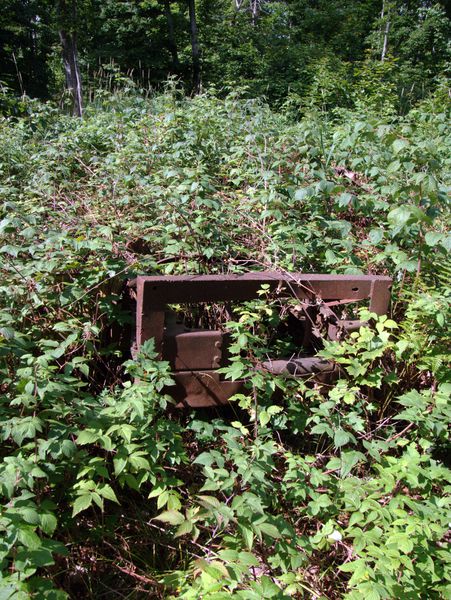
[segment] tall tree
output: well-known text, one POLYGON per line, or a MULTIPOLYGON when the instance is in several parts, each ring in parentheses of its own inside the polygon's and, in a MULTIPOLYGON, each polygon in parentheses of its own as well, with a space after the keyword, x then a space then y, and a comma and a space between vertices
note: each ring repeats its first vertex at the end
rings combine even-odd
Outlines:
POLYGON ((250 7, 252 22, 252 23, 254 27, 256 25, 260 9, 260 0, 250 0, 250 7))
POLYGON ((387 7, 385 2, 387 1, 383 0, 381 14, 381 23, 384 29, 382 46, 381 57, 381 61, 384 61, 387 53, 388 43, 388 38, 391 24, 390 19, 390 9, 391 7, 389 3, 387 7))
POLYGON ((83 113, 82 89, 81 76, 78 61, 77 36, 77 11, 76 0, 58 0, 59 33, 62 49, 62 55, 65 72, 66 86, 72 97, 73 103, 73 115, 81 117, 83 113))
POLYGON ((180 65, 174 29, 174 21, 171 8, 171 4, 170 0, 164 0, 164 10, 167 23, 168 33, 168 45, 172 60, 172 68, 175 73, 179 73, 180 69, 180 65))
POLYGON ((189 10, 190 32, 192 56, 192 89, 193 93, 199 93, 201 85, 201 69, 200 54, 201 54, 196 17, 195 6, 195 0, 187 0, 189 10))

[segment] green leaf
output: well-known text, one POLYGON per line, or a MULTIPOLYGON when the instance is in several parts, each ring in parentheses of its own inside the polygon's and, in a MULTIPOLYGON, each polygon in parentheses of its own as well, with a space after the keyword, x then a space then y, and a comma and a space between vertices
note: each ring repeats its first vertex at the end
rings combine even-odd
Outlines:
MULTIPOLYGON (((33 550, 27 549, 26 551, 22 551, 18 552, 15 558, 16 567, 21 563, 28 564, 33 566, 33 568, 38 567, 43 567, 53 565, 55 562, 51 552, 47 549, 43 548, 33 550)), ((23 570, 19 566, 18 571, 23 570)), ((1 597, 1 588, 0 590, 0 599, 1 597)))
POLYGON ((180 525, 185 521, 185 517, 179 512, 175 510, 168 510, 163 512, 153 519, 168 523, 172 525, 180 525))
POLYGON ((410 553, 413 549, 413 542, 411 538, 407 534, 401 533, 397 533, 388 537, 387 541, 387 545, 392 545, 406 554, 410 553))
POLYGON ((158 495, 157 502, 157 509, 159 510, 163 508, 167 504, 169 496, 169 492, 170 491, 166 490, 162 492, 162 493, 158 495))
POLYGON ((41 544, 41 540, 32 528, 23 527, 18 530, 18 536, 19 542, 28 548, 32 550, 39 548, 41 544))
POLYGON ((189 533, 193 530, 193 522, 190 520, 186 520, 180 524, 176 531, 174 535, 174 537, 179 537, 189 533))
POLYGON ((426 221, 430 221, 430 219, 421 208, 413 205, 409 205, 405 204, 390 211, 387 216, 388 221, 395 229, 395 233, 399 233, 403 227, 414 224, 426 221))
POLYGON ((348 206, 353 199, 354 197, 353 195, 347 192, 343 192, 337 199, 337 202, 340 207, 344 207, 348 206))
POLYGON ((438 324, 440 327, 444 327, 445 323, 445 315, 442 313, 437 313, 436 316, 436 320, 438 324))
POLYGON ((409 142, 407 140, 403 139, 397 139, 392 143, 392 147, 395 154, 396 154, 400 153, 403 149, 409 146, 409 142))
POLYGON ((84 494, 77 497, 73 505, 73 509, 72 516, 74 516, 85 510, 91 506, 92 502, 92 494, 88 493, 89 494, 84 494))
POLYGON ((278 539, 283 536, 282 535, 278 529, 273 525, 269 523, 265 522, 264 522, 256 526, 260 531, 265 534, 274 539, 278 539))
POLYGON ((252 530, 252 529, 247 526, 242 524, 238 524, 238 527, 248 550, 252 550, 254 538, 254 534, 252 530))
POLYGON ((54 515, 50 513, 40 515, 40 521, 41 525, 40 526, 43 532, 48 535, 52 535, 57 527, 57 520, 54 515))
POLYGON ((239 553, 239 561, 244 565, 250 567, 254 566, 258 566, 260 563, 256 556, 250 552, 242 551, 240 552, 239 553))
POLYGON ((270 420, 270 416, 266 410, 261 410, 259 413, 259 420, 262 427, 264 427, 270 420))
POLYGON ((104 485, 98 485, 96 489, 97 492, 104 498, 112 501, 118 504, 119 504, 119 502, 114 491, 111 487, 111 486, 107 484, 102 484, 104 485))
POLYGON ((336 448, 338 448, 346 444, 350 441, 351 437, 350 436, 344 429, 340 428, 339 428, 335 431, 334 438, 334 444, 336 448))
POLYGON ((352 514, 349 520, 349 527, 351 527, 357 523, 361 522, 364 518, 363 514, 362 513, 357 511, 357 512, 352 513, 352 514))
POLYGON ((208 495, 199 495, 198 497, 197 495, 197 500, 204 508, 217 510, 221 507, 221 503, 216 497, 208 495))
POLYGON ((373 229, 369 232, 368 237, 369 239, 372 244, 375 245, 379 244, 383 239, 384 237, 384 230, 382 229, 373 229))
POLYGON ((210 466, 215 462, 215 458, 213 456, 210 452, 202 452, 193 462, 193 464, 199 464, 205 466, 210 466))
POLYGON ((312 188, 308 187, 304 188, 297 189, 294 195, 294 199, 297 201, 302 201, 308 198, 312 193, 312 188))
POLYGON ((114 473, 116 477, 124 470, 127 464, 127 458, 117 457, 113 459, 114 473))
POLYGON ((425 234, 425 241, 427 245, 432 247, 436 246, 439 242, 441 242, 444 237, 442 233, 430 231, 425 234))
POLYGON ((258 584, 253 585, 254 589, 256 589, 261 593, 263 598, 276 598, 274 599, 280 598, 281 590, 267 575, 264 575, 259 578, 258 584))
POLYGON ((365 461, 365 456, 361 452, 353 451, 341 452, 341 469, 340 474, 342 478, 346 477, 351 471, 356 464, 360 461, 365 461))
POLYGON ((102 436, 101 432, 91 429, 86 429, 78 434, 76 441, 77 445, 82 445, 94 443, 98 441, 102 436))
POLYGON ((35 525, 40 523, 40 516, 36 509, 32 507, 23 507, 20 512, 22 517, 23 518, 25 522, 35 525))
POLYGON ((237 361, 233 362, 231 366, 227 368, 227 378, 229 378, 233 381, 235 381, 240 378, 243 374, 245 367, 241 362, 237 361))
POLYGON ((236 342, 240 348, 244 348, 247 346, 248 342, 248 336, 245 334, 243 333, 239 335, 236 341, 236 342))
POLYGON ((148 496, 148 498, 152 498, 157 497, 163 493, 167 489, 166 485, 162 484, 157 484, 151 491, 148 496))
POLYGON ((363 558, 359 558, 359 559, 343 564, 338 567, 340 571, 348 573, 348 572, 353 573, 360 568, 365 566, 365 561, 363 558))

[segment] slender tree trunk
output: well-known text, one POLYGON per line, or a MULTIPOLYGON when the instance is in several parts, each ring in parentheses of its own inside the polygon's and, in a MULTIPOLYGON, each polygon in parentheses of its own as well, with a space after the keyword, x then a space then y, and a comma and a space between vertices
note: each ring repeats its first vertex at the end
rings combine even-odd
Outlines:
POLYGON ((76 26, 76 0, 72 0, 70 10, 69 10, 65 0, 59 0, 60 28, 59 34, 62 48, 62 55, 66 79, 66 88, 70 91, 73 101, 73 115, 81 117, 83 113, 82 88, 81 78, 78 60, 76 26))
POLYGON ((259 12, 259 0, 250 0, 251 15, 252 21, 252 26, 256 26, 257 21, 259 12))
POLYGON ((381 54, 381 61, 385 61, 384 60, 386 56, 388 44, 388 39, 390 27, 390 20, 387 18, 384 34, 382 51, 381 54))
POLYGON ((168 44, 172 59, 172 68, 175 73, 180 73, 180 64, 178 56, 178 52, 176 42, 174 28, 174 24, 173 17, 171 9, 170 0, 164 0, 164 8, 165 16, 167 21, 168 33, 168 44))
POLYGON ((19 83, 21 94, 23 97, 25 94, 25 90, 24 88, 22 75, 19 69, 15 53, 14 54, 14 50, 12 53, 13 61, 15 66, 17 78, 19 83))
POLYGON ((198 32, 195 11, 195 0, 188 0, 190 24, 190 31, 192 54, 192 88, 194 93, 199 94, 201 85, 201 77, 200 48, 198 36, 198 32))
MULTIPOLYGON (((381 61, 383 62, 385 58, 387 52, 388 42, 388 38, 390 27, 390 14, 388 10, 386 18, 384 31, 383 35, 383 39, 381 55, 381 61)), ((385 0, 384 0, 382 4, 381 17, 381 34, 382 32, 383 22, 385 15, 385 0)))

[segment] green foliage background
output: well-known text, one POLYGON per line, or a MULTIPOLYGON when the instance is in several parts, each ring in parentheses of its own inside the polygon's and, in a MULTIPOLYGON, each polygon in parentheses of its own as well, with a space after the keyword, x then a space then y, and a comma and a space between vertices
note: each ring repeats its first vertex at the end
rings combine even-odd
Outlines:
MULTIPOLYGON (((214 86, 224 94, 238 86, 251 98, 264 96, 273 105, 282 106, 287 100, 302 113, 313 104, 325 107, 353 107, 359 99, 365 103, 365 93, 378 91, 381 99, 387 95, 395 99, 395 108, 404 114, 418 101, 435 89, 438 77, 449 69, 450 51, 450 4, 444 1, 415 0, 195 0, 195 8, 201 54, 202 81, 206 90, 214 86), (256 7, 256 18, 252 18, 252 7, 256 7)), ((175 76, 184 90, 191 91, 192 62, 188 0, 5 0, 0 20, 0 82, 18 94, 41 98, 53 98, 64 104, 62 89, 64 83, 59 36, 62 14, 72 15, 64 27, 77 35, 78 53, 84 89, 91 98, 97 94, 99 86, 110 91, 121 88, 125 77, 145 91, 162 87, 169 76, 175 76), (166 13, 172 13, 172 40, 166 13)), ((0 104, 0 111, 11 110, 5 98, 0 104)))
POLYGON ((447 95, 445 86, 401 118, 386 102, 382 111, 376 91, 365 106, 337 114, 314 109, 301 121, 293 119, 293 105, 275 113, 263 101, 243 99, 237 91, 222 99, 211 93, 185 99, 170 83, 165 92, 146 99, 132 91, 99 95, 82 120, 65 116, 50 104, 24 100, 24 116, 0 121, 1 173, 0 393, 1 589, 4 598, 120 597, 241 598, 449 598, 449 470, 447 466, 449 408, 448 351, 449 281, 448 186, 450 161, 447 95), (229 412, 179 412, 161 390, 171 382, 168 364, 157 361, 149 343, 135 361, 128 360, 130 309, 121 302, 126 280, 138 273, 224 273, 266 268, 310 272, 391 274, 394 280, 390 318, 362 314, 368 324, 342 343, 326 343, 322 354, 344 366, 344 376, 328 390, 308 383, 265 376, 253 369, 253 361, 264 354, 268 327, 278 321, 278 308, 269 296, 243 307, 238 320, 228 326, 236 343, 227 378, 247 376, 254 393, 237 399, 229 412))

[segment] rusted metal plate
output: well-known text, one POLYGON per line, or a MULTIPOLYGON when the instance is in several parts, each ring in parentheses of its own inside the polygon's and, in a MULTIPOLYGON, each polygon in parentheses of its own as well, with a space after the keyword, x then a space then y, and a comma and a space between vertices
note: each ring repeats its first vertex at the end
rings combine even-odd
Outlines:
POLYGON ((186 372, 176 372, 173 376, 176 385, 171 387, 167 390, 177 403, 177 407, 182 407, 187 406, 195 408, 218 406, 227 404, 229 399, 235 394, 244 391, 244 381, 224 381, 220 380, 219 374, 214 371, 188 371, 186 372))
MULTIPOLYGON (((244 382, 224 381, 214 369, 224 365, 227 352, 226 335, 220 331, 200 329, 188 330, 182 326, 164 322, 170 304, 194 304, 204 302, 240 302, 256 298, 263 284, 267 284, 270 291, 280 296, 297 298, 306 326, 305 346, 310 339, 314 324, 315 315, 329 313, 333 315, 327 328, 329 339, 335 339, 345 332, 358 328, 361 322, 340 320, 332 314, 329 307, 369 299, 371 311, 383 315, 388 309, 391 281, 389 277, 366 275, 359 276, 285 273, 267 271, 240 275, 141 276, 129 284, 136 288, 137 311, 136 318, 136 344, 138 349, 143 342, 150 338, 155 338, 155 346, 160 356, 170 362, 177 386, 168 390, 180 404, 195 407, 220 405, 226 403, 231 396, 242 389, 244 382)), ((313 375, 319 380, 334 379, 338 371, 333 365, 314 356, 291 360, 275 359, 264 366, 273 372, 286 372, 292 376, 309 377, 313 375)))
POLYGON ((222 354, 223 336, 222 332, 217 330, 191 329, 186 328, 182 325, 174 325, 169 329, 165 330, 162 359, 169 361, 172 368, 177 371, 212 369, 216 369, 221 367, 222 359, 222 354))

